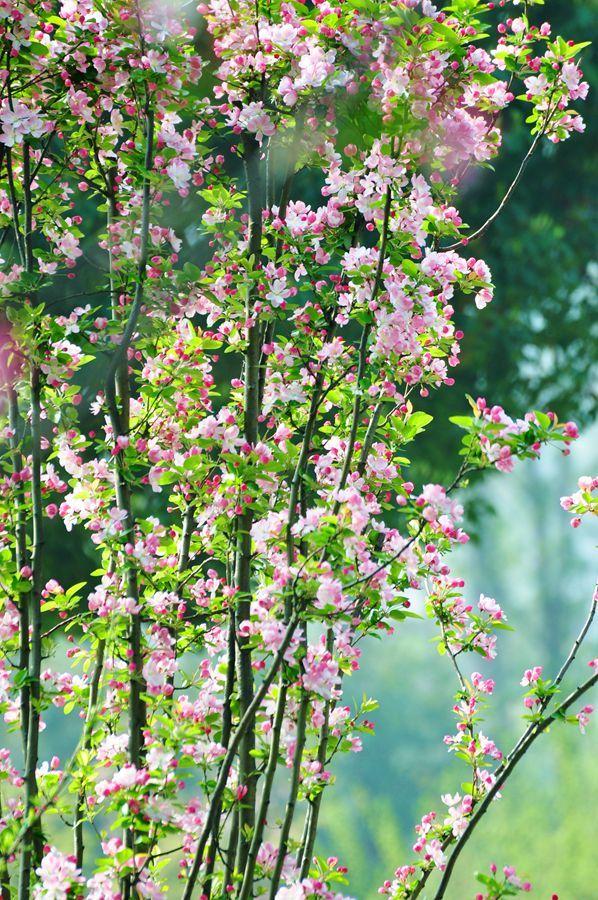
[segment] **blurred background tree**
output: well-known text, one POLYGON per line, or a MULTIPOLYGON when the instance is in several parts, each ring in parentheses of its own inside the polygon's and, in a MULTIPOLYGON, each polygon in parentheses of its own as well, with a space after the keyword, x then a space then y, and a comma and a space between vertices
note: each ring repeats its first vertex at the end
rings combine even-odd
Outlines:
MULTIPOLYGON (((598 400, 598 369, 596 349, 598 341, 598 223, 597 210, 598 184, 597 145, 598 123, 597 3, 593 0, 548 0, 546 6, 555 33, 575 34, 577 40, 594 40, 581 61, 591 88, 584 111, 587 131, 577 140, 558 145, 542 140, 527 166, 525 173, 504 211, 479 240, 472 244, 472 255, 485 259, 491 268, 496 291, 492 306, 481 312, 467 304, 459 322, 465 333, 461 365, 455 370, 456 386, 430 398, 430 411, 435 415, 436 427, 424 455, 431 474, 445 468, 456 438, 445 429, 446 416, 460 413, 465 392, 497 402, 518 415, 531 408, 553 409, 562 418, 573 418, 584 424, 595 420, 598 400)), ((459 208, 464 220, 474 229, 487 220, 501 202, 531 143, 523 113, 514 106, 503 119, 504 144, 491 172, 478 169, 464 186, 459 208)), ((539 22, 542 6, 533 10, 539 22)))

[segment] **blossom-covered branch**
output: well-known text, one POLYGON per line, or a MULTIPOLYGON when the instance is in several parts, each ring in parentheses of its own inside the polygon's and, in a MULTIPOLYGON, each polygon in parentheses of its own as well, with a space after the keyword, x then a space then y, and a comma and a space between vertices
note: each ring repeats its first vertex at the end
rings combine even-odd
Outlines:
MULTIPOLYGON (((460 184, 473 166, 486 165, 500 152, 504 109, 524 104, 534 147, 584 130, 576 105, 587 94, 576 45, 533 20, 534 7, 458 0, 441 8, 426 0, 319 0, 314 4, 210 0, 195 10, 142 0, 5 0, 0 31, 0 221, 3 259, 0 269, 0 710, 7 728, 19 731, 21 747, 0 749, 0 887, 4 900, 74 896, 97 900, 165 897, 169 888, 183 897, 341 898, 347 867, 317 855, 318 822, 338 753, 360 752, 376 702, 369 697, 352 707, 342 695, 367 638, 416 627, 411 594, 420 591, 459 678, 458 731, 446 743, 471 769, 470 799, 448 798, 450 824, 435 832, 432 818, 418 826, 419 870, 408 866, 384 891, 414 897, 496 788, 489 765, 501 755, 475 722, 490 681, 464 672, 465 653, 493 658, 506 614, 492 597, 468 603, 446 560, 467 539, 457 490, 485 469, 507 472, 551 443, 567 454, 578 429, 549 412, 532 411, 519 418, 480 397, 454 423, 465 432, 455 482, 417 485, 409 456, 420 456, 431 416, 419 405, 432 391, 451 388, 464 336, 455 323, 457 309, 471 301, 483 316, 495 290, 487 263, 462 251, 472 234, 457 210, 460 184), (46 535, 76 549, 84 575, 79 583, 44 550, 46 535), (76 748, 71 759, 47 719, 50 706, 62 711, 76 748), (59 822, 72 828, 72 855, 60 849, 59 822)), ((537 677, 526 749, 545 726, 543 682, 537 677)), ((593 479, 562 503, 576 518, 593 510, 593 479)), ((552 689, 565 677, 588 624, 552 689)), ((525 161, 504 202, 524 175, 525 161)))

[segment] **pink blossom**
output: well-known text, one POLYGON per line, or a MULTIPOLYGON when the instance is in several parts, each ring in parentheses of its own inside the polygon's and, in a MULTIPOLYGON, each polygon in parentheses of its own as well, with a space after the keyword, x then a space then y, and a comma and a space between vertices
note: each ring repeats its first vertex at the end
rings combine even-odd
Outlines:
POLYGON ((334 696, 335 688, 338 682, 338 665, 329 652, 318 648, 308 647, 307 653, 304 663, 304 673, 302 677, 302 683, 306 690, 312 691, 329 700, 334 696))
POLYGON ((256 135, 256 138, 260 144, 264 137, 273 135, 276 131, 276 127, 269 116, 264 110, 264 104, 260 101, 250 103, 243 107, 237 115, 235 121, 238 126, 256 135))
POLYGON ((542 676, 543 666, 535 666, 530 669, 526 669, 521 680, 520 684, 523 686, 529 686, 535 684, 542 676))
POLYGON ((586 731, 586 728, 589 723, 591 715, 594 711, 594 707, 591 705, 585 705, 576 715, 579 724, 580 732, 584 735, 586 731))
POLYGON ((45 133, 52 130, 53 126, 41 113, 18 100, 11 103, 7 99, 3 99, 0 105, 0 122, 1 126, 0 141, 10 148, 23 142, 24 138, 29 137, 39 138, 45 133))
POLYGON ((33 896, 38 900, 67 900, 72 888, 83 883, 80 871, 76 865, 74 857, 65 855, 54 849, 50 849, 44 856, 36 873, 40 879, 40 884, 35 885, 33 896))
POLYGON ((171 161, 166 168, 166 172, 177 190, 184 190, 188 185, 191 178, 191 171, 189 165, 183 160, 178 158, 171 161))

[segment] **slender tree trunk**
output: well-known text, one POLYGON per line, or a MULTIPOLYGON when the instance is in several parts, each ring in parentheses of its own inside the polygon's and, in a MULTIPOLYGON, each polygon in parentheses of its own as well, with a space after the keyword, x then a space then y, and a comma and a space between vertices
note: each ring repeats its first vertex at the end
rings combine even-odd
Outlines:
POLYGON ((250 705, 243 716, 231 738, 228 750, 221 763, 218 778, 212 794, 211 802, 205 822, 197 846, 193 863, 189 873, 182 900, 191 900, 202 862, 205 849, 220 811, 220 804, 228 780, 230 767, 244 738, 246 731, 254 721, 256 712, 263 701, 271 685, 278 674, 283 663, 284 656, 290 644, 297 626, 297 619, 292 619, 288 626, 270 669, 257 690, 250 705))
POLYGON ((297 728, 296 741, 291 781, 279 842, 278 853, 270 887, 270 900, 275 900, 279 885, 283 867, 288 848, 288 843, 295 812, 300 780, 301 766, 306 738, 306 727, 309 698, 307 691, 303 691, 301 698, 297 720, 297 728))
MULTIPOLYGON (((145 136, 145 167, 143 183, 140 234, 140 255, 133 301, 122 337, 109 366, 106 381, 106 397, 115 445, 119 436, 126 436, 129 430, 130 394, 128 371, 128 350, 135 332, 143 304, 148 254, 151 198, 150 191, 150 175, 153 165, 154 119, 150 95, 146 94, 144 114, 145 136)), ((146 711, 144 697, 145 686, 143 676, 142 624, 141 612, 131 614, 128 639, 130 656, 129 731, 128 753, 130 763, 137 768, 141 768, 143 753, 143 734, 146 723, 146 711)), ((122 451, 116 454, 116 496, 118 509, 124 512, 123 539, 134 542, 135 526, 128 475, 122 451)), ((135 562, 125 559, 127 596, 138 606, 139 600, 138 572, 135 562)), ((135 875, 129 874, 121 883, 122 900, 129 900, 135 875)), ((134 829, 128 828, 125 835, 126 846, 134 851, 135 839, 134 829)), ((113 192, 108 200, 109 216, 113 216, 116 208, 113 192)), ((113 299, 113 314, 115 314, 115 291, 111 269, 111 288, 113 299)))
MULTIPOLYGON (((260 348, 260 322, 254 319, 254 294, 248 291, 246 314, 248 324, 247 345, 244 358, 244 436, 247 443, 254 447, 258 438, 260 348)), ((253 754, 255 747, 254 723, 251 721, 241 742, 239 753, 239 782, 247 788, 240 812, 239 843, 237 866, 241 873, 245 868, 255 821, 256 789, 257 776, 253 754)), ((264 201, 264 183, 260 158, 260 148, 254 137, 247 137, 245 144, 245 157, 244 161, 248 187, 249 239, 249 255, 253 269, 261 264, 262 232, 262 217, 264 201)), ((239 623, 249 619, 251 602, 251 528, 253 521, 252 510, 247 510, 240 515, 238 523, 235 583, 238 595, 237 619, 239 623)), ((242 718, 250 707, 254 694, 251 646, 244 638, 239 639, 238 672, 240 712, 242 718)))
MULTIPOLYGON (((104 664, 105 642, 102 638, 98 643, 96 654, 96 659, 91 682, 83 744, 83 749, 89 751, 92 745, 93 727, 98 700, 100 683, 104 664)), ((84 855, 84 841, 83 826, 85 814, 85 791, 82 785, 78 791, 74 825, 74 851, 77 867, 81 869, 83 865, 84 855)))
MULTIPOLYGON (((30 595, 29 619, 31 636, 28 672, 30 695, 24 777, 25 787, 25 813, 27 817, 34 815, 38 791, 36 774, 39 752, 39 732, 41 705, 41 686, 40 682, 42 650, 41 637, 41 603, 43 552, 44 539, 41 485, 41 392, 39 368, 33 367, 30 381, 31 412, 32 476, 31 490, 32 498, 32 589, 30 595)), ((21 859, 19 890, 19 900, 28 900, 30 893, 31 872, 40 857, 42 847, 41 822, 37 819, 27 828, 21 859)))
MULTIPOLYGON (((41 684, 40 680, 42 652, 41 593, 43 581, 43 562, 44 540, 43 510, 41 486, 41 372, 35 363, 31 369, 29 382, 31 427, 31 497, 32 517, 31 590, 28 596, 28 622, 29 632, 27 636, 28 692, 25 762, 24 769, 25 795, 25 817, 34 817, 26 831, 20 865, 18 900, 29 900, 31 886, 31 874, 42 854, 43 844, 41 820, 34 816, 38 790, 36 772, 39 754, 39 732, 41 708, 41 684)), ((24 213, 22 243, 26 273, 32 273, 34 269, 32 229, 31 166, 29 143, 23 142, 23 177, 24 213)), ((15 228, 18 228, 18 215, 15 208, 15 228)))
POLYGON ((237 900, 247 900, 253 895, 253 880, 256 862, 268 816, 272 789, 279 760, 280 742, 282 726, 286 707, 287 685, 281 680, 273 725, 268 759, 265 773, 259 810, 249 851, 241 889, 237 900))
MULTIPOLYGON (((236 644, 236 623, 234 607, 230 607, 227 643, 228 649, 226 682, 223 712, 223 724, 221 742, 222 746, 228 749, 232 728, 232 700, 234 688, 235 676, 236 644)), ((214 818, 214 823, 212 828, 211 841, 202 891, 202 895, 206 900, 210 900, 213 882, 213 874, 216 855, 219 847, 220 821, 222 809, 222 804, 219 800, 214 818)), ((235 830, 234 845, 236 849, 239 830, 235 830)), ((236 815, 234 820, 238 825, 238 819, 236 815)), ((234 856, 232 862, 234 866, 234 856)))
MULTIPOLYGON (((27 544, 27 528, 22 485, 20 481, 15 484, 15 562, 18 573, 28 563, 27 544)), ((20 593, 18 602, 20 629, 19 670, 23 673, 28 673, 29 663, 29 607, 31 603, 30 593, 20 593)), ((16 391, 11 387, 9 391, 9 421, 12 434, 11 441, 11 464, 15 474, 22 469, 22 455, 19 445, 20 416, 16 391)), ((20 722, 23 752, 26 757, 28 736, 30 695, 29 682, 25 679, 20 689, 20 722)))

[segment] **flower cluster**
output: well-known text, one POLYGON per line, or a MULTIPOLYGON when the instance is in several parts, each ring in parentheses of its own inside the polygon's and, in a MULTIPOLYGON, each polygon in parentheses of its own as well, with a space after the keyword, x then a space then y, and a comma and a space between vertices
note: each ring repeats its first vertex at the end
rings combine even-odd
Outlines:
POLYGON ((582 476, 578 480, 578 491, 571 495, 562 497, 560 501, 561 506, 564 510, 573 514, 570 525, 576 529, 581 524, 583 516, 589 514, 594 515, 598 515, 598 498, 593 496, 598 490, 598 477, 582 476))

